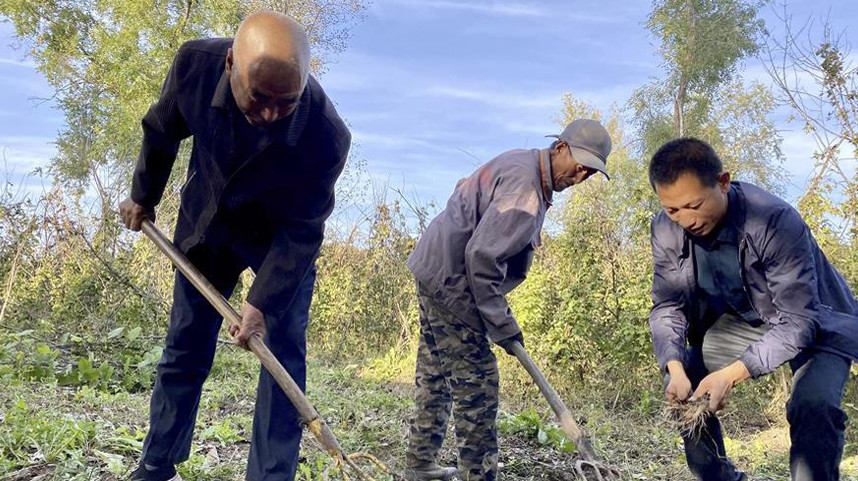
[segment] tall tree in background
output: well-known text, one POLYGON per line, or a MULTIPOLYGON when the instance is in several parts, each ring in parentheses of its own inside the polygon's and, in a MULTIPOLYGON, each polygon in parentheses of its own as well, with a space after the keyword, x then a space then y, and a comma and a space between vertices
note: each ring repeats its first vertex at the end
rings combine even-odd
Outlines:
MULTIPOLYGON (((320 73, 329 55, 344 50, 351 24, 363 14, 364 0, 227 0, 205 1, 183 0, 6 0, 0 4, 0 14, 13 22, 18 40, 56 92, 54 101, 65 116, 66 127, 57 138, 58 153, 49 166, 56 182, 78 194, 88 191, 97 194, 97 205, 90 211, 103 222, 108 219, 113 223, 113 211, 118 201, 127 191, 128 180, 139 150, 141 133, 139 123, 151 103, 155 101, 172 58, 181 43, 189 39, 208 36, 231 36, 246 13, 261 9, 272 9, 290 14, 306 27, 316 56, 312 62, 314 72, 320 73)), ((184 162, 178 161, 177 169, 184 169, 184 162)))
POLYGON ((738 61, 757 52, 756 38, 764 25, 756 17, 760 2, 747 3, 740 0, 657 0, 646 24, 647 28, 661 41, 660 51, 667 69, 667 87, 672 93, 673 105, 674 137, 686 136, 687 129, 685 118, 690 101, 699 102, 717 94, 720 87, 730 82, 736 73, 738 61))
POLYGON ((744 85, 739 75, 741 61, 758 52, 758 39, 765 27, 756 15, 763 2, 736 0, 656 0, 646 25, 660 43, 659 51, 663 59, 664 77, 654 80, 637 91, 631 101, 643 140, 642 151, 644 157, 648 157, 664 142, 681 136, 696 136, 710 143, 722 157, 727 167, 738 177, 777 191, 782 182, 780 139, 769 115, 774 106, 773 98, 768 88, 756 83, 744 85))

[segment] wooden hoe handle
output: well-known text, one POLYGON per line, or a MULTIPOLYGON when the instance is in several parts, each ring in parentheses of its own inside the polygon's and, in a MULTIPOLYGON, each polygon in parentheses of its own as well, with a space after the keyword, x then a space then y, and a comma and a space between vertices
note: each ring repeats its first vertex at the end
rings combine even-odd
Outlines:
MULTIPOLYGON (((302 422, 319 440, 332 456, 346 457, 336 438, 292 378, 265 344, 261 335, 256 334, 247 342, 251 350, 271 374, 300 414, 302 422)), ((180 271, 230 324, 240 327, 242 321, 241 317, 215 287, 202 274, 164 235, 158 228, 147 219, 142 221, 142 230, 171 261, 180 271)))
POLYGON ((556 391, 551 385, 521 344, 513 341, 511 347, 516 357, 537 385, 550 406, 559 420, 563 430, 576 445, 583 458, 587 461, 597 461, 595 452, 587 436, 579 427, 568 409, 556 391))

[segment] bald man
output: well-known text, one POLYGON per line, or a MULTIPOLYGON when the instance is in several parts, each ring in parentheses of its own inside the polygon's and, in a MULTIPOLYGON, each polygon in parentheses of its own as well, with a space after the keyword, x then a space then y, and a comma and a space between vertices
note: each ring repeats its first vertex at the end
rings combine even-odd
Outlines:
MULTIPOLYGON (((243 304, 241 329, 230 329, 239 345, 246 347, 250 336, 260 335, 302 389, 305 384, 305 335, 315 276, 314 264, 322 242, 324 223, 334 205, 334 184, 345 164, 351 136, 320 85, 309 73, 310 52, 307 38, 300 25, 283 15, 265 11, 245 18, 233 39, 206 39, 190 41, 179 48, 158 100, 143 119, 143 140, 129 198, 120 203, 120 213, 127 228, 138 231, 144 218, 155 220, 155 207, 161 199, 182 139, 193 136, 193 145, 173 242, 228 299, 241 272, 249 267, 257 274, 243 304)), ((170 324, 151 400, 150 429, 144 444, 140 466, 132 473, 130 480, 160 481, 179 479, 174 466, 188 459, 202 386, 211 367, 222 318, 180 272, 176 273, 170 324)), ((296 471, 301 430, 296 411, 267 371, 260 372, 246 479, 253 481, 292 480, 296 471)))

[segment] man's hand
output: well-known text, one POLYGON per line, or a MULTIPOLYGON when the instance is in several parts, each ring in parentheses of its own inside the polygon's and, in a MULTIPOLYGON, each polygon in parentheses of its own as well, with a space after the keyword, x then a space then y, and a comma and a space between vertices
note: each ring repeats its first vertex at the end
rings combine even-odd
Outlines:
POLYGON ((665 391, 666 400, 671 403, 675 403, 685 401, 692 393, 691 383, 686 374, 683 365, 678 361, 670 361, 667 366, 670 376, 670 380, 665 391))
POLYGON ((120 203, 119 208, 121 217, 126 227, 133 231, 140 231, 142 222, 144 219, 148 219, 154 223, 155 219, 155 214, 154 209, 148 208, 136 203, 129 197, 120 203))
POLYGON ((235 338, 236 344, 245 349, 249 350, 248 343, 251 337, 257 334, 264 338, 266 330, 264 315, 260 310, 250 304, 245 302, 241 312, 242 320, 241 327, 230 325, 228 329, 231 335, 235 338))
POLYGON ((717 412, 725 407, 730 392, 734 386, 749 378, 750 374, 744 364, 740 361, 737 361, 732 364, 720 370, 710 374, 701 381, 691 398, 692 402, 708 394, 709 398, 709 410, 713 413, 717 412))
POLYGON ((524 340, 523 335, 520 331, 516 335, 500 340, 497 344, 505 350, 510 356, 515 356, 512 346, 513 342, 518 342, 523 348, 524 344, 524 340))

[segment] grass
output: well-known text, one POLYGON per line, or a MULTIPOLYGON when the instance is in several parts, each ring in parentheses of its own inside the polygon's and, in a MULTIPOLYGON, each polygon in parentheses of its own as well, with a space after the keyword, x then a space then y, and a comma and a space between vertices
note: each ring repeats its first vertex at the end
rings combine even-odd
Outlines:
MULTIPOLYGON (((146 431, 149 391, 108 393, 91 387, 66 387, 51 383, 24 381, 7 373, 0 377, 0 481, 99 480, 123 480, 137 463, 146 431)), ((414 357, 386 355, 386 362, 337 367, 311 361, 308 383, 311 400, 324 417, 346 451, 371 453, 394 470, 401 470, 409 415, 412 408, 410 382, 407 375, 414 357)), ((252 424, 257 365, 253 357, 232 347, 221 348, 202 399, 191 458, 178 467, 184 480, 242 480, 252 424)), ((691 479, 684 463, 680 439, 672 427, 659 413, 660 399, 641 397, 641 406, 629 406, 579 399, 570 406, 592 439, 598 453, 611 465, 626 474, 625 479, 678 481, 691 479)), ((567 444, 536 391, 528 389, 504 394, 500 419, 501 472, 504 478, 527 481, 571 480, 576 457, 574 446, 567 444)), ((788 479, 788 433, 782 419, 769 420, 754 388, 741 389, 723 418, 729 455, 755 479, 788 479)), ((304 437, 298 480, 318 480, 329 460, 309 433, 304 437)), ((849 443, 843 462, 843 480, 855 480, 858 473, 858 447, 849 443)), ((445 466, 455 464, 454 440, 450 432, 440 459, 445 466)), ((505 381, 523 374, 506 363, 502 368, 505 381)))

